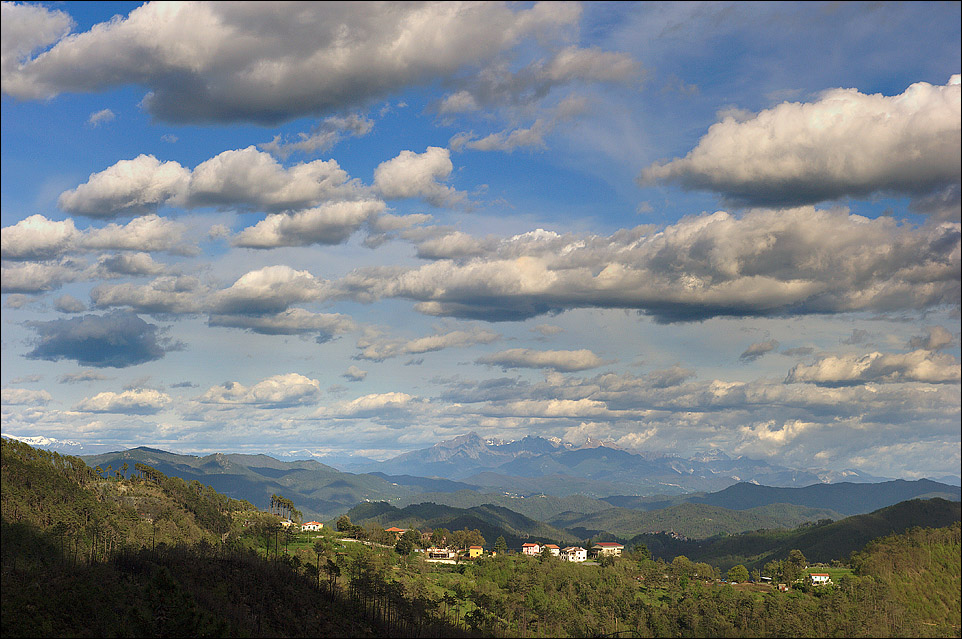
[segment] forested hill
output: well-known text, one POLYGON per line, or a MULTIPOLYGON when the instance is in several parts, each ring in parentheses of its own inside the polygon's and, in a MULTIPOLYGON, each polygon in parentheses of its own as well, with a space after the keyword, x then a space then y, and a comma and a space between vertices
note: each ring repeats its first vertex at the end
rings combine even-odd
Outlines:
POLYGON ((939 636, 959 636, 962 624, 962 526, 958 521, 952 526, 944 528, 914 528, 901 535, 893 535, 874 540, 852 556, 852 566, 856 574, 869 575, 887 586, 887 599, 905 611, 898 621, 906 627, 926 627, 939 636))
POLYGON ((0 442, 0 514, 2 529, 0 572, 3 593, 0 637, 151 637, 264 636, 316 637, 323 636, 383 636, 386 631, 357 614, 351 603, 321 595, 313 579, 286 562, 268 561, 244 545, 230 514, 234 508, 249 509, 250 504, 233 500, 201 485, 147 470, 149 477, 131 471, 131 479, 103 478, 77 457, 65 456, 4 438, 0 442))
POLYGON ((622 508, 612 508, 587 515, 576 513, 563 513, 548 522, 554 526, 566 529, 580 537, 592 537, 606 533, 624 539, 646 532, 669 531, 694 539, 704 539, 721 533, 732 534, 761 529, 793 528, 803 523, 829 519, 843 519, 842 515, 832 510, 812 508, 790 504, 774 504, 743 510, 736 510, 696 503, 684 503, 662 509, 646 511, 622 508))
POLYGON ((356 504, 368 500, 394 499, 417 492, 373 475, 358 475, 342 472, 313 460, 282 462, 266 455, 226 454, 217 453, 205 456, 185 455, 143 447, 120 452, 82 457, 88 465, 117 470, 124 464, 144 463, 168 475, 179 477, 187 481, 199 481, 230 497, 246 500, 262 508, 267 508, 271 494, 282 494, 295 501, 306 517, 326 520, 343 513, 356 504))
POLYGON ((510 547, 518 547, 526 541, 535 541, 559 543, 574 543, 581 540, 567 532, 531 519, 511 510, 491 504, 486 504, 469 508, 459 508, 431 503, 414 504, 400 509, 383 502, 360 504, 347 513, 353 523, 364 523, 375 522, 386 527, 395 526, 403 528, 433 529, 446 528, 452 531, 465 529, 479 530, 490 547, 498 537, 503 536, 510 547))
POLYGON ((751 568, 760 568, 773 558, 784 557, 793 549, 800 549, 811 562, 823 562, 847 559, 852 552, 860 549, 871 540, 893 534, 902 533, 914 527, 946 527, 962 520, 962 503, 935 498, 909 500, 867 514, 857 515, 833 523, 803 525, 792 530, 761 531, 720 537, 696 542, 683 542, 656 535, 640 535, 630 540, 627 545, 646 544, 655 555, 669 559, 681 555, 726 569, 735 564, 743 564, 751 568))
MULTIPOLYGON (((252 509, 251 503, 232 499, 200 484, 155 473, 152 480, 127 481, 105 480, 79 458, 33 448, 20 442, 2 438, 2 490, 0 497, 3 518, 7 523, 29 525, 43 531, 54 531, 64 539, 73 540, 77 553, 81 545, 86 552, 108 552, 112 546, 146 543, 195 543, 202 540, 215 544, 231 527, 230 511, 252 509), (103 548, 91 543, 96 538, 103 548)), ((140 477, 141 473, 133 463, 126 468, 115 470, 140 477)))

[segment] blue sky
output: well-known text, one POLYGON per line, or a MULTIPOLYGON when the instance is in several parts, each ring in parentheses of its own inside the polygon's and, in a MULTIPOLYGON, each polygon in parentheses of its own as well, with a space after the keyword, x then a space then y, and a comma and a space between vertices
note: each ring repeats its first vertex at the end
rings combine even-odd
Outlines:
POLYGON ((805 468, 852 469, 908 478, 957 474, 960 462, 960 3, 692 3, 480 4, 476 5, 55 3, 4 3, 2 23, 3 433, 119 447, 147 445, 183 452, 352 452, 381 458, 471 431, 506 440, 534 434, 580 443, 590 436, 632 449, 688 455, 710 447, 805 468))

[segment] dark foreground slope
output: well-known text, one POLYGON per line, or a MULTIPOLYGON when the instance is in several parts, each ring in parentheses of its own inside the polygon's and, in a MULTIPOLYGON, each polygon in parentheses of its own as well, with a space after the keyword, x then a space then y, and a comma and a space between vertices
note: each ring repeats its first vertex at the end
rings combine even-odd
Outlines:
POLYGON ((295 571, 287 563, 269 562, 248 549, 225 550, 206 545, 145 548, 112 554, 106 561, 77 564, 61 562, 58 542, 25 525, 15 525, 2 522, 2 633, 3 637, 208 637, 212 636, 305 637, 379 636, 379 630, 348 611, 341 601, 332 601, 313 586, 313 580, 295 571))
POLYGON ((423 631, 450 636, 452 630, 445 623, 414 616, 389 618, 368 604, 376 595, 331 589, 295 557, 276 553, 272 562, 255 551, 249 534, 238 530, 238 521, 268 515, 245 509, 251 505, 230 499, 198 484, 156 474, 153 479, 105 480, 79 460, 4 439, 0 447, 2 543, 0 547, 0 637, 197 637, 220 636, 255 637, 293 637, 396 636, 423 631), (233 508, 244 508, 242 518, 231 518, 233 508))

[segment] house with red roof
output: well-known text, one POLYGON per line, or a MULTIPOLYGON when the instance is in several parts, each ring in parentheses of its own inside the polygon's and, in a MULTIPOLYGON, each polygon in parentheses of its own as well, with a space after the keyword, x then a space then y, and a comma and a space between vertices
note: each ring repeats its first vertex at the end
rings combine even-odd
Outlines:
POLYGON ((393 535, 396 541, 399 539, 401 535, 407 531, 407 529, 403 529, 398 527, 393 527, 393 526, 385 529, 385 532, 393 535))
POLYGON ((522 553, 526 555, 533 556, 540 554, 541 550, 540 544, 534 543, 526 543, 522 545, 522 553))
POLYGON ((624 549, 624 545, 616 542, 598 542, 594 544, 593 549, 594 554, 599 557, 604 556, 621 556, 624 549))

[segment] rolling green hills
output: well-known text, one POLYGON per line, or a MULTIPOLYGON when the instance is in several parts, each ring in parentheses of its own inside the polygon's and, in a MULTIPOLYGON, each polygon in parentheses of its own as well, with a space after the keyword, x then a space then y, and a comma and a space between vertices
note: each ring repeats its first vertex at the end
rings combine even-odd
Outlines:
POLYGON ((564 513, 550 520, 551 525, 569 530, 582 537, 594 536, 606 532, 620 538, 627 539, 646 532, 670 531, 694 539, 708 538, 718 534, 732 534, 761 529, 784 528, 793 528, 804 522, 826 519, 841 519, 842 515, 832 510, 811 508, 789 504, 772 504, 744 510, 734 510, 698 503, 684 503, 657 510, 642 511, 623 508, 612 508, 586 515, 578 513, 564 513))
POLYGON ((656 555, 668 559, 685 554, 690 560, 710 563, 726 570, 733 565, 741 563, 750 568, 760 568, 770 560, 787 556, 791 549, 800 549, 810 562, 829 562, 833 560, 846 560, 852 552, 860 549, 871 540, 888 535, 902 533, 916 526, 939 527, 949 526, 962 519, 962 503, 933 498, 908 500, 870 513, 852 516, 832 523, 804 525, 791 530, 768 530, 725 536, 698 541, 661 540, 660 536, 640 535, 628 541, 628 546, 644 544, 656 555))
POLYGON ((504 507, 538 521, 547 522, 564 512, 572 512, 587 514, 609 509, 610 505, 602 501, 582 495, 573 495, 562 497, 541 494, 525 496, 517 495, 506 495, 502 493, 483 493, 471 490, 460 490, 456 492, 444 493, 424 493, 400 499, 396 504, 398 507, 427 502, 463 508, 468 508, 485 504, 492 504, 504 507))
POLYGON ((141 447, 121 452, 84 457, 84 461, 90 466, 111 467, 116 471, 125 463, 132 467, 135 462, 144 463, 167 475, 179 477, 187 481, 195 480, 211 486, 221 494, 248 501, 259 507, 266 508, 272 494, 281 494, 293 501, 306 517, 327 520, 342 514, 357 503, 367 500, 391 500, 413 494, 412 490, 373 475, 344 473, 314 460, 283 462, 265 455, 225 454, 217 453, 203 457, 177 454, 155 449, 141 447))
POLYGON ((360 504, 347 513, 353 523, 358 524, 374 522, 386 527, 415 528, 422 530, 432 530, 436 528, 446 528, 452 531, 466 528, 470 530, 478 529, 485 538, 488 546, 493 546, 498 536, 504 536, 509 547, 519 547, 526 541, 540 541, 562 543, 574 543, 581 540, 567 532, 527 517, 509 509, 490 504, 485 504, 469 508, 459 508, 431 503, 413 504, 400 509, 384 502, 360 504))

